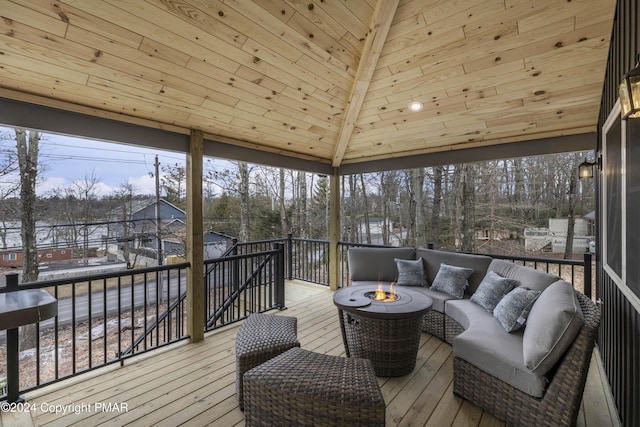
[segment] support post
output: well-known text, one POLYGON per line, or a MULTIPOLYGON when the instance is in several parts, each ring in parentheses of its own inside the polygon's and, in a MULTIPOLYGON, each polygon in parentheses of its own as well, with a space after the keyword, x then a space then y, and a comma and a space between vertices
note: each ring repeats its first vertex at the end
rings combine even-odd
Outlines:
POLYGON ((274 291, 275 303, 280 310, 286 309, 285 302, 285 261, 284 259, 285 245, 279 242, 274 244, 274 248, 277 252, 274 271, 275 277, 274 283, 275 287, 274 291))
MULTIPOLYGON (((13 328, 6 331, 6 343, 7 347, 6 356, 6 364, 7 374, 6 378, 7 388, 7 402, 12 403, 19 403, 24 401, 19 392, 19 328, 13 328)), ((18 273, 9 273, 6 277, 6 286, 8 291, 18 291, 19 287, 19 277, 18 273)))
POLYGON ((583 277, 584 277, 583 281, 584 285, 584 293, 587 297, 591 299, 592 297, 592 252, 584 252, 584 273, 583 277))
POLYGON ((340 223, 340 194, 338 169, 335 167, 333 173, 330 178, 329 222, 329 282, 331 290, 337 290, 340 285, 340 254, 339 249, 340 223))
POLYGON ((204 339, 205 314, 204 309, 205 292, 204 275, 204 248, 202 190, 203 158, 203 135, 201 131, 192 130, 190 136, 189 150, 186 157, 187 189, 187 260, 190 265, 187 271, 187 329, 191 342, 197 342, 204 339))
POLYGON ((287 265, 288 272, 287 276, 289 280, 293 280, 293 249, 292 234, 290 231, 287 235, 287 250, 288 254, 287 265))

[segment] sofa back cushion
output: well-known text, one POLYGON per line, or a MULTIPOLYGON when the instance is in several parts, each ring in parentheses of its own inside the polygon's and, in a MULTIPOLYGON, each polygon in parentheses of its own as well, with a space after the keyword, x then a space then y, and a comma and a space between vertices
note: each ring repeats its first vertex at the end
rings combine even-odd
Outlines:
POLYGON ((523 335, 523 355, 526 368, 539 375, 543 375, 549 372, 571 345, 584 323, 584 319, 577 296, 571 284, 563 280, 558 280, 543 291, 531 309, 523 335))
POLYGON ((421 259, 415 260, 410 260, 395 258, 396 265, 398 272, 397 286, 420 286, 422 287, 427 286, 426 276, 424 270, 424 265, 421 259))
POLYGON ((440 264, 447 264, 455 266, 470 268, 474 270, 468 280, 469 285, 465 292, 469 295, 473 294, 483 279, 492 260, 490 256, 436 250, 432 249, 416 249, 416 258, 423 258, 425 265, 425 270, 429 285, 431 285, 440 269, 440 264))
POLYGON ((536 291, 543 291, 550 285, 560 279, 559 277, 545 272, 543 271, 520 265, 514 263, 509 261, 498 259, 493 259, 488 268, 489 271, 493 271, 499 275, 506 278, 513 279, 519 282, 519 286, 523 286, 536 291))
POLYGON ((361 247, 354 247, 349 249, 347 254, 349 271, 349 276, 351 281, 376 281, 391 282, 398 280, 398 271, 396 265, 395 259, 415 259, 415 250, 412 248, 383 248, 361 247))

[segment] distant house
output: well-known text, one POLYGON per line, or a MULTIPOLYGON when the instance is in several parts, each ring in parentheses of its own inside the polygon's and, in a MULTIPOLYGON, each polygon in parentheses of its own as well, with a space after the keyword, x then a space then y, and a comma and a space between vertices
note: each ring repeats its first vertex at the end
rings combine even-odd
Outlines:
MULTIPOLYGON (((156 259, 158 243, 157 232, 160 227, 163 257, 184 257, 186 241, 186 212, 178 207, 163 199, 160 199, 159 228, 157 222, 156 199, 134 201, 113 211, 110 220, 120 225, 115 227, 112 232, 118 245, 117 251, 122 253, 128 243, 130 250, 148 258, 156 259)), ((233 238, 213 231, 204 234, 204 247, 206 259, 219 257, 226 250, 233 238)))
MULTIPOLYGON (((35 236, 38 258, 38 263, 42 264, 50 262, 66 261, 80 257, 84 257, 91 253, 96 253, 101 245, 101 237, 106 230, 106 226, 100 225, 85 227, 78 225, 74 228, 67 225, 62 225, 45 221, 36 221, 35 236)), ((2 225, 5 233, 2 243, 4 247, 0 246, 0 267, 19 267, 23 265, 21 226, 21 221, 4 221, 2 225)))
POLYGON ((204 234, 204 259, 210 259, 217 258, 223 255, 226 250, 230 247, 234 240, 235 239, 231 237, 214 231, 210 231, 204 234))
MULTIPOLYGON (((38 263, 44 263, 58 261, 67 261, 72 259, 73 251, 70 249, 59 249, 52 248, 48 249, 40 249, 37 251, 38 255, 38 263)), ((0 267, 21 267, 23 264, 23 254, 21 246, 20 248, 15 248, 4 250, 0 250, 0 267)))
POLYGON ((481 229, 477 229, 475 232, 475 238, 478 240, 508 240, 517 238, 517 233, 513 231, 504 229, 502 230, 498 230, 486 228, 481 229))
MULTIPOLYGON (((384 218, 378 217, 371 217, 368 219, 369 223, 369 229, 372 235, 383 234, 385 227, 385 222, 384 218)), ((366 226, 366 222, 365 218, 361 218, 360 223, 360 231, 361 235, 365 235, 367 227, 366 226)), ((389 223, 386 224, 389 225, 389 223)))
MULTIPOLYGON (((406 237, 406 229, 402 229, 394 228, 392 221, 379 217, 369 217, 369 229, 371 237, 371 243, 374 244, 380 245, 384 244, 384 240, 383 236, 385 233, 388 237, 388 244, 392 246, 402 246, 404 237, 406 237)), ((360 218, 359 229, 358 229, 360 241, 365 242, 367 237, 367 227, 365 218, 360 218)))
MULTIPOLYGON (((564 253, 567 239, 568 218, 549 218, 549 228, 525 228, 525 250, 533 251, 546 250, 555 253, 564 253)), ((593 235, 589 234, 590 229, 588 220, 584 218, 576 218, 574 227, 573 250, 574 253, 585 252, 590 250, 590 243, 593 239, 593 235)))
POLYGON ((135 200, 121 206, 110 213, 109 220, 112 224, 109 239, 117 242, 117 249, 120 253, 125 250, 125 246, 129 245, 128 250, 136 251, 149 258, 156 258, 158 247, 158 228, 161 236, 163 256, 184 254, 184 244, 186 236, 186 212, 178 207, 163 199, 159 200, 159 217, 156 211, 157 204, 155 199, 135 200))

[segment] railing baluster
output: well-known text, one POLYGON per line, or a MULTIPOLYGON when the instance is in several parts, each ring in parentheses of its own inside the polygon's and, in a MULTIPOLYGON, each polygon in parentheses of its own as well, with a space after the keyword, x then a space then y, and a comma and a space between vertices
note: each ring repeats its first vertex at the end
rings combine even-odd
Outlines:
POLYGON ((93 358, 92 331, 92 323, 93 318, 92 305, 92 282, 90 279, 87 283, 87 299, 88 309, 87 307, 88 317, 87 321, 88 329, 87 333, 88 341, 88 366, 90 370, 93 365, 93 361, 92 356, 93 358))
MULTIPOLYGON (((148 324, 147 320, 148 314, 148 289, 149 283, 145 274, 143 293, 143 323, 145 332, 148 328, 148 324)), ((142 340, 142 346, 145 352, 147 349, 147 339, 142 340)))
MULTIPOLYGON (((58 349, 59 341, 59 317, 57 314, 54 319, 54 350, 55 348, 54 355, 55 362, 54 371, 54 375, 56 379, 59 378, 59 353, 58 349)), ((59 300, 58 286, 54 286, 54 297, 59 300)))
POLYGON ((36 379, 36 385, 40 385, 41 381, 40 374, 40 361, 41 363, 40 356, 40 324, 38 321, 35 325, 36 330, 35 334, 36 338, 36 373, 35 371, 36 379))
POLYGON ((122 328, 121 319, 122 314, 121 309, 121 298, 122 294, 121 285, 121 277, 118 277, 117 284, 117 321, 118 329, 117 333, 118 341, 118 349, 117 353, 119 358, 121 357, 122 353, 122 339, 121 332, 122 328))
POLYGON ((76 306, 75 289, 76 283, 72 282, 71 288, 72 294, 71 298, 72 304, 72 373, 76 374, 76 314, 76 306))
POLYGON ((107 322, 108 318, 107 303, 107 297, 108 283, 106 277, 102 282, 102 297, 103 303, 102 301, 103 309, 102 319, 103 327, 103 363, 106 364, 107 360, 108 338, 107 322))

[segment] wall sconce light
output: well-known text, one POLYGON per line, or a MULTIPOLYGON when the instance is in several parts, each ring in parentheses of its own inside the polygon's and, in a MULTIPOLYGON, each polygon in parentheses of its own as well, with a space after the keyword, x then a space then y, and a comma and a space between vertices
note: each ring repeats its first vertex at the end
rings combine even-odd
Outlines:
POLYGON ((600 155, 595 162, 591 162, 585 161, 580 164, 578 168, 578 174, 580 179, 586 179, 593 178, 595 174, 594 170, 596 167, 599 171, 601 168, 601 163, 602 161, 600 155))
POLYGON ((626 120, 630 118, 640 118, 640 53, 635 67, 624 75, 624 79, 619 88, 619 93, 622 119, 626 120))

